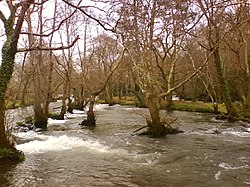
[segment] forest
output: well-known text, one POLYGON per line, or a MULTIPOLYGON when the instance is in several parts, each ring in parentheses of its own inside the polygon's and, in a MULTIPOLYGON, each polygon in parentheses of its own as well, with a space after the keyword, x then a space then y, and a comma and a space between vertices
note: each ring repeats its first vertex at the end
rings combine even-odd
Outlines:
POLYGON ((2 49, 0 72, 0 151, 7 148, 15 151, 11 157, 23 157, 22 153, 15 148, 8 131, 5 113, 7 109, 33 105, 34 112, 33 121, 35 127, 46 131, 49 115, 49 104, 57 100, 61 100, 62 104, 56 118, 63 119, 65 114, 76 109, 83 110, 88 106, 87 118, 82 121, 82 125, 91 126, 96 126, 96 118, 93 108, 97 99, 112 105, 124 98, 132 101, 136 106, 148 108, 150 116, 147 120, 147 133, 155 137, 166 136, 172 129, 160 113, 161 109, 170 110, 173 106, 173 96, 177 96, 180 100, 188 101, 212 103, 214 113, 219 113, 219 105, 225 105, 226 114, 234 118, 250 118, 250 15, 249 8, 250 4, 248 0, 177 0, 173 1, 157 0, 93 0, 89 1, 79 0, 24 0, 18 1, 0 0, 0 42, 2 49))

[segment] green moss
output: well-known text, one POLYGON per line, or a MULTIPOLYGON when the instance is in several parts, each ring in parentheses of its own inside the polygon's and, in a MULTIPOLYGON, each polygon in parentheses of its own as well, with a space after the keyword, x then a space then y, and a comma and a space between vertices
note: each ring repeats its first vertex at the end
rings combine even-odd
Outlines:
POLYGON ((179 104, 176 104, 173 106, 172 107, 173 110, 188 111, 195 112, 213 112, 213 110, 209 107, 202 107, 197 105, 193 103, 177 103, 179 104))
POLYGON ((51 112, 53 113, 49 113, 48 117, 53 119, 62 120, 64 119, 64 115, 61 114, 56 112, 51 112))
MULTIPOLYGON (((174 104, 172 108, 174 110, 186 111, 195 112, 214 113, 213 105, 212 103, 196 102, 180 101, 174 101, 174 104)), ((224 105, 223 104, 219 104, 219 112, 222 113, 226 113, 226 109, 224 105)))
POLYGON ((21 102, 17 100, 13 101, 8 101, 6 105, 7 110, 8 109, 12 109, 17 108, 22 106, 21 102))
POLYGON ((108 103, 104 100, 96 100, 95 102, 98 104, 106 104, 108 103))
POLYGON ((16 125, 18 126, 22 126, 26 123, 22 122, 16 122, 16 125))
POLYGON ((240 118, 250 122, 250 110, 249 109, 247 110, 242 110, 239 114, 239 116, 240 118))
POLYGON ((3 160, 8 160, 17 161, 21 162, 25 160, 25 156, 23 152, 18 150, 14 148, 0 148, 0 159, 3 160))
POLYGON ((9 157, 13 154, 13 150, 8 148, 0 148, 0 158, 4 158, 9 157))
POLYGON ((20 162, 25 161, 26 158, 23 152, 21 152, 19 156, 19 160, 20 162))
POLYGON ((29 116, 25 118, 25 123, 32 124, 34 120, 33 121, 33 116, 29 116))
POLYGON ((48 115, 48 117, 52 118, 52 119, 60 115, 59 113, 55 112, 50 112, 48 115))

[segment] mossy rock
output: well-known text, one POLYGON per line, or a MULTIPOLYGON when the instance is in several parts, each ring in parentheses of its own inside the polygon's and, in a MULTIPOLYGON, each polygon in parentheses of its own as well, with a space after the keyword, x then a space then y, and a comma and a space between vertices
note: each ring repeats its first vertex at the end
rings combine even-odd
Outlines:
POLYGON ((48 117, 53 119, 60 120, 64 120, 64 115, 63 115, 59 113, 49 113, 48 117))
POLYGON ((34 122, 33 117, 34 116, 29 116, 25 118, 25 123, 32 124, 33 124, 33 120, 34 122))
POLYGON ((19 128, 24 127, 29 129, 27 130, 32 130, 34 128, 33 121, 33 117, 31 116, 27 117, 26 117, 24 121, 16 122, 17 127, 19 128))
POLYGON ((25 160, 25 156, 23 152, 18 150, 15 148, 0 148, 0 161, 14 161, 21 162, 25 160))

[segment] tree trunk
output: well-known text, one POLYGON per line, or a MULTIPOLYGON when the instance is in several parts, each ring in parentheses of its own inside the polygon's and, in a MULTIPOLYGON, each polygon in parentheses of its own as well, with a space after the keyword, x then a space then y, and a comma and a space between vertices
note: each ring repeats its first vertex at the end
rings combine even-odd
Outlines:
POLYGON ((160 117, 160 111, 158 97, 154 97, 153 95, 147 95, 145 98, 147 108, 148 107, 150 114, 151 120, 152 121, 148 120, 147 121, 149 127, 148 134, 153 136, 154 137, 160 137, 165 135, 165 127, 163 123, 161 122, 160 117))
POLYGON ((73 113, 74 105, 73 107, 74 103, 73 105, 72 101, 70 97, 68 97, 68 105, 67 112, 68 112, 72 114, 73 114, 73 113))
POLYGON ((67 99, 66 93, 67 95, 67 89, 66 91, 67 87, 66 89, 67 86, 65 82, 63 88, 62 104, 62 105, 60 113, 60 118, 63 119, 64 119, 64 116, 67 110, 66 103, 66 97, 67 99))
POLYGON ((87 112, 87 119, 83 120, 81 124, 80 125, 88 126, 93 127, 96 125, 96 120, 94 112, 94 106, 96 95, 91 95, 89 102, 89 108, 87 112))
POLYGON ((112 92, 110 88, 110 85, 108 84, 105 89, 105 100, 110 106, 113 105, 112 100, 112 92))
POLYGON ((145 107, 145 103, 141 92, 140 88, 138 84, 135 84, 135 87, 134 94, 137 100, 137 104, 136 102, 137 107, 145 107))
POLYGON ((8 19, 4 17, 4 16, 1 11, 1 19, 4 23, 5 35, 7 38, 2 48, 2 62, 0 68, 0 148, 10 148, 14 151, 13 154, 18 157, 22 154, 14 148, 14 144, 11 144, 10 140, 9 140, 5 131, 5 96, 7 91, 7 87, 12 75, 14 67, 15 59, 15 55, 17 52, 17 45, 18 41, 25 15, 30 6, 35 1, 31 0, 27 0, 22 3, 21 8, 22 9, 19 9, 13 8, 10 12, 8 19))
POLYGON ((166 96, 166 109, 167 111, 172 109, 173 106, 172 93, 166 96))
POLYGON ((5 113, 4 100, 0 100, 0 148, 2 148, 9 147, 10 143, 7 137, 7 135, 5 131, 5 113))
POLYGON ((48 117, 45 113, 42 107, 40 102, 36 102, 35 104, 34 102, 34 124, 36 128, 41 128, 42 130, 46 130, 47 128, 47 123, 48 117))
POLYGON ((229 91, 225 78, 224 74, 220 57, 219 52, 219 48, 217 47, 214 52, 214 60, 218 77, 219 82, 221 90, 223 91, 224 100, 228 114, 233 116, 237 116, 237 114, 236 110, 233 105, 232 102, 229 91))
POLYGON ((10 38, 7 38, 7 40, 4 45, 2 49, 2 63, 0 69, 0 148, 10 147, 11 143, 8 139, 7 135, 5 131, 5 96, 7 89, 8 84, 11 78, 14 66, 14 62, 16 51, 16 46, 12 46, 13 42, 10 38))
POLYGON ((244 101, 243 106, 245 110, 250 110, 250 62, 248 52, 248 44, 247 39, 244 39, 245 46, 244 49, 244 61, 246 66, 246 70, 247 80, 248 84, 246 84, 247 86, 247 93, 244 101))
POLYGON ((94 110, 94 105, 96 96, 91 96, 89 104, 89 109, 87 113, 87 121, 89 122, 90 126, 94 126, 96 125, 95 121, 96 122, 94 111, 93 108, 94 110))

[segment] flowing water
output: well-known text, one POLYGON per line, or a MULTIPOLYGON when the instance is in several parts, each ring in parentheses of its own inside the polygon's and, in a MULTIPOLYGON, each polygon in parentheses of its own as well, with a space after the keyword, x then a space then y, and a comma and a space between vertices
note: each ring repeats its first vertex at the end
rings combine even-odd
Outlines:
POLYGON ((114 106, 100 105, 96 107, 97 119, 97 127, 92 129, 83 128, 78 125, 87 114, 78 111, 74 114, 68 115, 68 120, 49 120, 48 131, 43 133, 31 131, 16 134, 23 140, 22 144, 18 144, 17 148, 23 151, 26 155, 26 160, 18 165, 5 164, 0 166, 0 186, 30 187, 86 187, 99 186, 148 187, 183 186, 214 186, 223 187, 250 186, 250 125, 237 122, 231 123, 223 121, 216 121, 213 114, 206 114, 174 111, 167 115, 178 118, 172 125, 181 129, 185 132, 177 135, 169 135, 165 138, 156 139, 143 136, 132 136, 132 132, 145 124, 144 116, 147 115, 147 109, 130 108, 125 106, 114 106))

